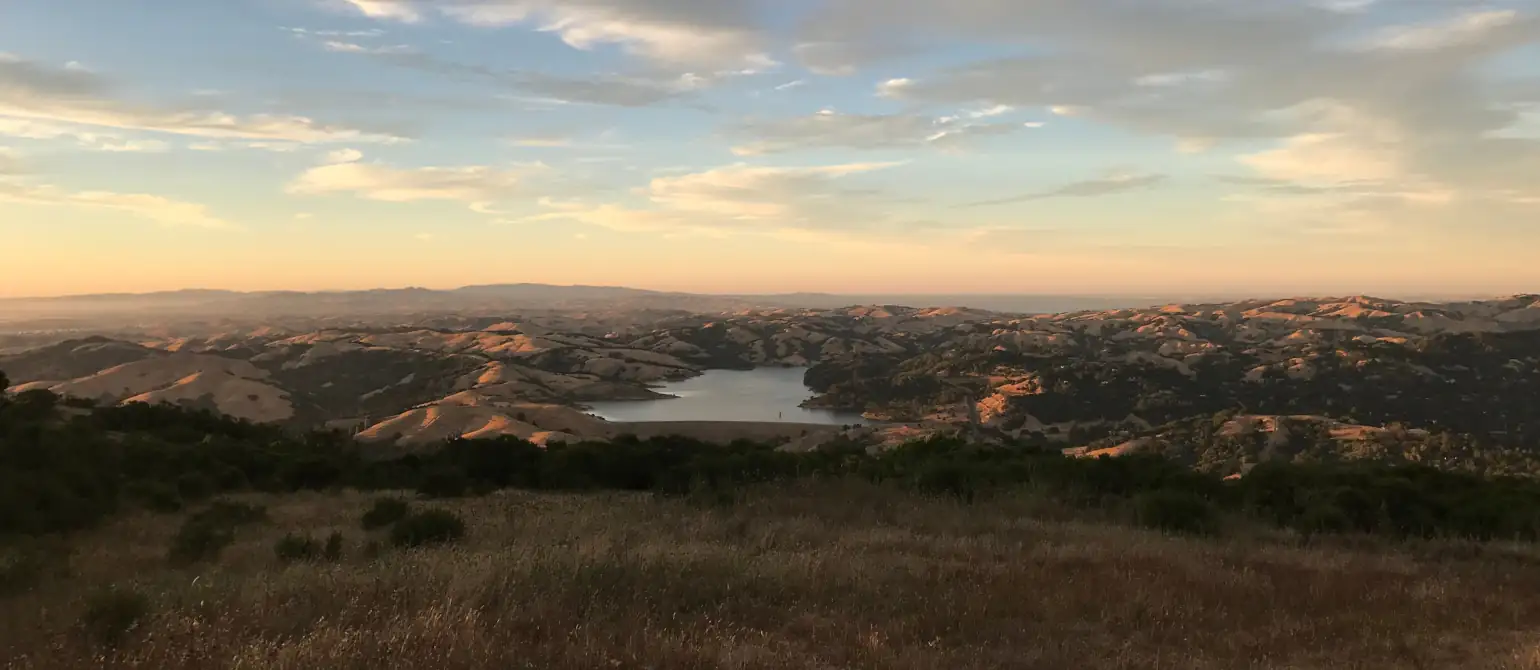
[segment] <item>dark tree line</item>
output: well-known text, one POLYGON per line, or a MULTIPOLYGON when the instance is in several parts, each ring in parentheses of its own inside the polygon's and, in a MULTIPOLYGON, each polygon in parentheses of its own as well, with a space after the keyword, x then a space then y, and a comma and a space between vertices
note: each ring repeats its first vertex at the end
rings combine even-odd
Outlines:
POLYGON ((226 492, 336 489, 411 490, 437 497, 472 495, 508 488, 543 490, 627 490, 730 502, 745 486, 812 478, 854 478, 985 506, 993 496, 1028 489, 1075 506, 1128 511, 1144 523, 1179 530, 1213 529, 1216 515, 1227 513, 1306 532, 1363 532, 1397 536, 1535 539, 1540 531, 1540 484, 1528 479, 1477 476, 1418 465, 1365 462, 1268 462, 1234 482, 1157 453, 1112 459, 1073 459, 1033 447, 970 444, 958 438, 938 438, 882 452, 852 441, 810 453, 788 453, 763 444, 713 445, 680 438, 634 439, 540 447, 518 439, 454 440, 433 451, 391 460, 372 459, 364 448, 339 433, 293 434, 204 411, 170 406, 71 407, 45 391, 0 399, 0 538, 85 529, 129 508, 172 511, 226 492))

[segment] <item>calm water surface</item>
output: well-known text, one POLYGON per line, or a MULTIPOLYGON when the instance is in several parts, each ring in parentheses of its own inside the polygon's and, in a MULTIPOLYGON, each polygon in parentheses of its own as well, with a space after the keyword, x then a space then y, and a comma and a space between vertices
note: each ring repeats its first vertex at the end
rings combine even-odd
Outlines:
POLYGON ((802 408, 798 405, 815 394, 803 384, 804 368, 761 368, 751 371, 711 370, 699 377, 679 382, 669 382, 654 389, 658 392, 679 397, 659 400, 592 403, 592 413, 611 421, 634 422, 718 421, 777 422, 837 425, 867 423, 858 413, 840 412, 802 408))

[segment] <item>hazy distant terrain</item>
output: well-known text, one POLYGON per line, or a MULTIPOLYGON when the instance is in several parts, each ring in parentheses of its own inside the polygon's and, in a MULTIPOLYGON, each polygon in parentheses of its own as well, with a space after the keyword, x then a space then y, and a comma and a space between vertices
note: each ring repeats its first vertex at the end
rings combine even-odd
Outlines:
POLYGON ((653 291, 614 287, 513 284, 463 287, 444 291, 415 288, 325 292, 247 292, 192 290, 147 294, 109 294, 60 297, 0 299, 0 330, 94 327, 159 320, 166 322, 217 319, 375 317, 422 314, 485 314, 511 310, 672 310, 707 312, 752 308, 834 308, 865 304, 928 306, 956 306, 1016 313, 1039 313, 1141 306, 1158 303, 1162 298, 1151 296, 973 295, 874 295, 806 293, 751 295, 713 295, 653 291))
MULTIPOLYGON (((852 411, 899 425, 862 438, 890 443, 954 427, 1096 453, 1159 452, 1205 468, 1240 472, 1259 460, 1325 454, 1430 460, 1486 470, 1530 471, 1529 449, 1540 436, 1540 420, 1523 403, 1540 392, 1540 299, 1532 295, 1485 301, 1429 303, 1362 297, 1264 300, 1012 313, 962 307, 855 306, 807 307, 753 305, 750 299, 593 287, 497 286, 442 292, 413 290, 323 294, 188 292, 148 296, 105 296, 41 301, 114 326, 15 335, 0 363, 17 390, 43 389, 102 402, 168 402, 214 409, 254 421, 358 431, 360 439, 421 449, 455 437, 513 436, 541 443, 611 437, 628 430, 584 413, 585 403, 658 398, 650 385, 693 377, 705 370, 780 366, 805 368, 815 407, 852 411)), ((834 296, 787 296, 788 300, 839 300, 834 296)), ((715 428, 701 435, 731 437, 715 428)))

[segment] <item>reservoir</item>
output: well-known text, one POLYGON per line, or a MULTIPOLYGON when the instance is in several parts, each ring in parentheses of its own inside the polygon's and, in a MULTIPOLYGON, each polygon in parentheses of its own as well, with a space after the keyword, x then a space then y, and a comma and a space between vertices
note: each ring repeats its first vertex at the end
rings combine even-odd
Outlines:
POLYGON ((832 425, 869 423, 857 413, 801 408, 799 404, 815 395, 803 382, 804 368, 767 367, 749 371, 711 370, 698 377, 683 381, 666 383, 653 388, 656 392, 677 397, 657 400, 591 403, 591 412, 609 421, 628 422, 728 421, 733 422, 777 422, 832 425))

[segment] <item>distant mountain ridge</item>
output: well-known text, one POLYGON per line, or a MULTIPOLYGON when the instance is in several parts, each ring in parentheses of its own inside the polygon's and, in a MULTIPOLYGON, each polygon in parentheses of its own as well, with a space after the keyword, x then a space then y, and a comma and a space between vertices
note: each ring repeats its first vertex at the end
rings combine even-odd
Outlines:
POLYGON ((1157 298, 1132 296, 973 295, 865 295, 824 293, 750 294, 700 294, 608 286, 531 284, 533 283, 476 285, 444 290, 415 287, 336 291, 238 291, 195 289, 138 294, 115 293, 36 298, 0 298, 0 333, 67 331, 94 332, 125 326, 168 325, 232 320, 251 325, 279 318, 342 319, 370 320, 375 325, 397 322, 418 322, 430 316, 478 316, 519 312, 670 311, 699 314, 768 309, 834 309, 863 305, 930 307, 961 307, 1007 313, 1033 314, 1146 306, 1161 303, 1157 298))
POLYGON ((258 319, 280 317, 351 317, 403 315, 487 314, 523 310, 673 310, 697 313, 729 312, 750 309, 833 309, 864 305, 904 306, 914 308, 957 307, 1012 314, 1043 314, 1147 307, 1173 303, 1206 304, 1238 301, 1238 296, 984 294, 849 294, 802 292, 775 294, 707 294, 663 291, 615 286, 514 283, 474 285, 451 289, 412 287, 330 291, 236 291, 213 289, 192 289, 146 293, 106 293, 53 297, 0 299, 0 324, 10 324, 14 330, 53 329, 165 320, 187 321, 226 318, 258 319))

